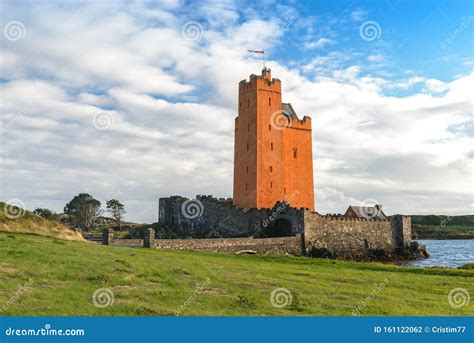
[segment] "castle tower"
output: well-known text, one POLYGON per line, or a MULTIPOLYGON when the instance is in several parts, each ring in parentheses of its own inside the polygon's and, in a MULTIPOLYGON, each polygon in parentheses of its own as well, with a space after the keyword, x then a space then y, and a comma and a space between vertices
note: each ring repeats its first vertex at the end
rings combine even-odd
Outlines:
POLYGON ((240 208, 272 208, 277 201, 287 201, 292 207, 314 209, 314 201, 312 155, 312 133, 311 118, 305 116, 301 121, 290 104, 284 104, 281 100, 281 81, 271 77, 271 69, 263 68, 261 76, 251 75, 249 82, 242 80, 239 84, 238 115, 235 120, 234 171, 233 199, 234 205, 240 208))

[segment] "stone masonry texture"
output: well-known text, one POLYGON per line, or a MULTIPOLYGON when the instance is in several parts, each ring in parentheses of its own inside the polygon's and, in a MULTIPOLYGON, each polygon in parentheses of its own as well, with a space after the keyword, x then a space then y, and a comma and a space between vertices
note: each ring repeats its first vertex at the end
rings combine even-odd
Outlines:
POLYGON ((264 68, 261 76, 251 75, 249 81, 244 80, 239 83, 238 116, 235 120, 234 166, 233 204, 240 208, 272 208, 277 201, 286 201, 293 207, 314 210, 314 205, 312 143, 312 129, 311 118, 306 116, 300 120, 294 111, 292 106, 288 104, 282 104, 281 81, 271 76, 270 69, 264 68))

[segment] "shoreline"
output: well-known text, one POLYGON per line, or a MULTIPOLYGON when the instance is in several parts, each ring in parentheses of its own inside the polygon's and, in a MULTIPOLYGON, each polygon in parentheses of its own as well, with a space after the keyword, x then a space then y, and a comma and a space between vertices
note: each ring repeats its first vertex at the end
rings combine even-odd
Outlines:
POLYGON ((453 237, 445 237, 447 236, 440 237, 436 237, 432 236, 428 237, 412 237, 413 240, 474 240, 474 234, 473 236, 463 237, 457 237, 459 236, 453 237))

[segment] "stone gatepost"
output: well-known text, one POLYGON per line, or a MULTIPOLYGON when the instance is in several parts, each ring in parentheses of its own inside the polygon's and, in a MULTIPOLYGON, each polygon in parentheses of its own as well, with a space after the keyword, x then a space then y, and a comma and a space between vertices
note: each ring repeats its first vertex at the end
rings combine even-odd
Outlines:
POLYGON ((155 238, 155 232, 152 228, 148 228, 145 230, 144 239, 144 247, 148 248, 153 247, 153 242, 155 238))
POLYGON ((104 230, 103 231, 103 237, 102 244, 105 245, 111 245, 112 243, 114 234, 112 229, 106 229, 104 230))
POLYGON ((301 256, 306 256, 307 254, 305 240, 305 236, 304 231, 303 233, 297 234, 296 237, 297 241, 300 245, 301 252, 301 256))
POLYGON ((390 222, 392 230, 392 236, 394 243, 396 249, 403 249, 405 245, 411 242, 411 217, 407 216, 399 215, 394 215, 390 217, 390 222))

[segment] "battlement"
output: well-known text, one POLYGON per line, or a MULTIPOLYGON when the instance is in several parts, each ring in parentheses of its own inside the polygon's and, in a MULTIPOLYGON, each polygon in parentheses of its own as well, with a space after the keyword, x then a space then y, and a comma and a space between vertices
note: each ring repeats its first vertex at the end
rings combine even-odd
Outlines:
POLYGON ((347 217, 342 214, 320 214, 316 212, 310 212, 314 215, 320 218, 329 218, 330 220, 347 221, 345 222, 358 221, 364 221, 368 222, 373 221, 371 222, 378 221, 385 221, 385 222, 389 221, 389 219, 375 218, 351 218, 347 217))
POLYGON ((277 78, 269 78, 261 75, 251 74, 248 81, 246 80, 248 79, 244 79, 239 82, 239 91, 242 90, 248 90, 252 88, 252 86, 257 86, 258 83, 263 82, 269 85, 271 85, 275 83, 280 84, 281 84, 281 80, 277 78))
POLYGON ((285 129, 299 129, 312 131, 312 125, 311 118, 308 116, 304 116, 301 120, 299 117, 291 104, 292 103, 282 103, 282 111, 284 115, 288 118, 288 125, 285 129))
MULTIPOLYGON (((411 217, 397 215, 388 217, 381 211, 381 205, 369 206, 350 206, 345 214, 322 214, 315 212, 314 197, 312 142, 312 119, 308 116, 299 117, 291 104, 282 102, 281 81, 272 77, 270 69, 264 67, 261 75, 251 74, 249 80, 239 81, 238 115, 235 119, 233 198, 218 198, 211 195, 198 195, 193 199, 177 196, 159 199, 159 224, 166 230, 160 231, 160 238, 194 238, 190 240, 159 243, 157 247, 173 247, 181 249, 202 249, 210 251, 234 250, 235 242, 240 242, 235 249, 239 250, 255 245, 256 239, 271 238, 272 245, 276 242, 273 237, 284 238, 281 242, 290 242, 291 250, 299 246, 292 237, 301 235, 301 254, 306 252, 306 244, 312 257, 338 257, 354 259, 395 259, 394 255, 406 252, 406 248, 411 242, 411 217), (176 237, 165 237, 171 232, 176 237)), ((261 245, 261 252, 275 251, 268 246, 261 245)))
MULTIPOLYGON (((257 238, 272 237, 288 237, 303 233, 306 246, 311 256, 329 256, 347 259, 362 259, 381 258, 386 260, 395 259, 397 254, 404 251, 411 241, 411 222, 410 217, 398 215, 388 217, 366 218, 355 218, 336 213, 328 214, 323 214, 304 208, 296 208, 286 201, 277 201, 272 208, 238 208, 232 204, 232 198, 218 198, 211 195, 197 195, 195 199, 188 199, 184 197, 176 196, 160 199, 160 223, 181 233, 183 237, 200 238, 214 238, 253 237, 257 238)), ((199 239, 196 244, 200 243, 199 239)))
POLYGON ((296 115, 296 121, 293 117, 289 124, 288 129, 300 129, 312 131, 312 126, 311 117, 307 116, 304 116, 303 119, 299 119, 296 115))

